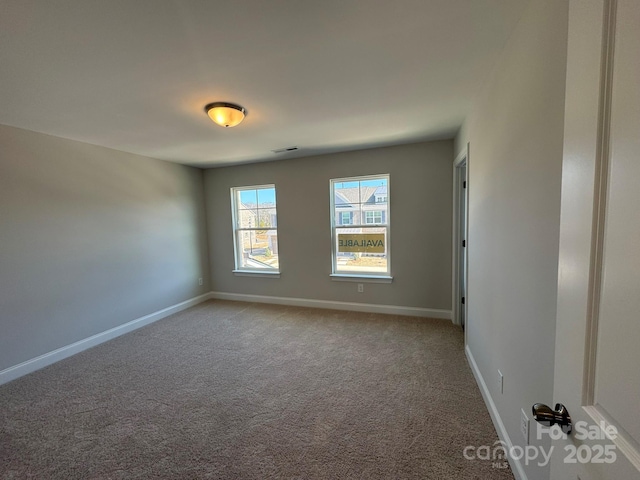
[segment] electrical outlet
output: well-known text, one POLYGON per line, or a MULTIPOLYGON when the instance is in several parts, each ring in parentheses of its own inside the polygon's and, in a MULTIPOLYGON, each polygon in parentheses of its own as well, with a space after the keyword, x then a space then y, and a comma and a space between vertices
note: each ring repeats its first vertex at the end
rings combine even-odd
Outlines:
POLYGON ((358 293, 363 293, 364 289, 364 285, 363 284, 359 284, 358 283, 357 288, 358 293))
POLYGON ((530 424, 529 419, 527 415, 524 410, 525 409, 521 409, 521 432, 525 440, 526 445, 529 445, 529 426, 530 424))
POLYGON ((203 278, 199 278, 198 281, 199 285, 202 286, 203 284, 203 278))
POLYGON ((504 392, 504 376, 500 370, 498 370, 498 379, 499 383, 498 387, 501 394, 505 393, 504 392))

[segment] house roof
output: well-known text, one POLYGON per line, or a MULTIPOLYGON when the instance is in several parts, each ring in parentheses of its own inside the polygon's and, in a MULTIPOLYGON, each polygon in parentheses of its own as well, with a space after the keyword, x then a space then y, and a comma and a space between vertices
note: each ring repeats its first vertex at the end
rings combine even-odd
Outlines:
POLYGON ((335 205, 339 207, 342 206, 351 206, 360 203, 375 203, 375 193, 379 187, 362 186, 359 188, 355 187, 351 188, 335 188, 335 205))

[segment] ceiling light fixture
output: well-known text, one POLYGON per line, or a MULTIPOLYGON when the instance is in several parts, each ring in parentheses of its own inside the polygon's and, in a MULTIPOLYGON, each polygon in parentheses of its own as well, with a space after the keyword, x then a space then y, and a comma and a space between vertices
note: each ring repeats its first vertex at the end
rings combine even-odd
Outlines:
POLYGON ((289 152, 298 150, 298 148, 297 146, 293 146, 291 147, 287 147, 279 149, 273 150, 272 151, 272 152, 277 154, 289 152))
POLYGON ((211 103, 205 106, 205 111, 211 119, 213 121, 219 125, 225 127, 232 127, 241 123, 247 113, 244 108, 236 104, 221 102, 214 102, 216 103, 211 103))

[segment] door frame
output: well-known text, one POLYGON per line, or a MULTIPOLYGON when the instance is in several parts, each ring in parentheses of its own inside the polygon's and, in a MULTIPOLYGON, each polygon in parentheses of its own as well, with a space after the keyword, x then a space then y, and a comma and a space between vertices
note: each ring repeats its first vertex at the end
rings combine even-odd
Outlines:
MULTIPOLYGON (((452 323, 462 326, 462 307, 466 313, 468 302, 466 298, 464 308, 460 303, 462 282, 464 282, 464 291, 466 291, 468 297, 468 248, 463 249, 461 242, 463 238, 468 242, 469 204, 469 144, 467 143, 463 150, 458 154, 453 163, 453 212, 452 235, 452 323), (465 215, 461 219, 461 199, 462 195, 461 186, 462 181, 466 181, 466 192, 464 209, 465 215), (460 260, 464 254, 466 269, 464 276, 461 272, 461 264, 460 260), (465 167, 464 172, 464 178, 462 178, 463 172, 462 167, 465 167)), ((465 323, 468 317, 465 314, 465 323)))

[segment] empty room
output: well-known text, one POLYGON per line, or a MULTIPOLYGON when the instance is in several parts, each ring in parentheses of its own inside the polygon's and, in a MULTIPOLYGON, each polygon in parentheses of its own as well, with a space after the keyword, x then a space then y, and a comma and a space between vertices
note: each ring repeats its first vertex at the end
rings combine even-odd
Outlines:
POLYGON ((0 479, 492 479, 551 480, 640 479, 640 357, 638 219, 640 168, 640 4, 635 0, 310 0, 215 0, 0 0, 0 479))

